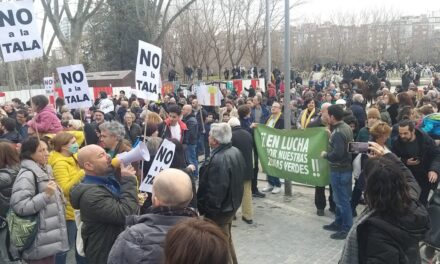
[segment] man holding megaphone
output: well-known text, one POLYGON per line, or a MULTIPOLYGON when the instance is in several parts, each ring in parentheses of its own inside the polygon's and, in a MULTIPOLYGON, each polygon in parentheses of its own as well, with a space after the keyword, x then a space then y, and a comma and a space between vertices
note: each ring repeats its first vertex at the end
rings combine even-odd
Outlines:
POLYGON ((125 218, 136 213, 138 206, 137 185, 135 177, 135 170, 129 165, 120 167, 120 179, 116 180, 114 176, 113 169, 110 165, 110 158, 102 147, 95 145, 89 145, 80 149, 78 155, 78 164, 85 172, 85 176, 81 183, 72 188, 70 194, 71 202, 74 209, 80 209, 81 219, 84 224, 82 227, 81 233, 84 244, 84 251, 87 263, 107 263, 107 259, 112 246, 120 232, 124 231, 125 218))

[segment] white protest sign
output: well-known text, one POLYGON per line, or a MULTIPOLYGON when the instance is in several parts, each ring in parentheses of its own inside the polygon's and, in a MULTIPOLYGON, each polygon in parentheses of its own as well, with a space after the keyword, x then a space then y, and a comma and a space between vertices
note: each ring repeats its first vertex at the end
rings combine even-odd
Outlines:
POLYGON ((136 71, 136 94, 139 98, 157 101, 158 99, 161 88, 160 85, 161 80, 160 75, 160 71, 162 52, 161 48, 139 40, 139 42, 136 71))
POLYGON ((217 86, 201 84, 200 85, 196 87, 196 94, 198 102, 202 105, 211 106, 220 106, 222 97, 220 92, 217 86))
POLYGON ((45 92, 47 96, 53 95, 54 94, 55 86, 55 82, 53 77, 44 77, 44 82, 45 92))
POLYGON ((84 68, 82 64, 75 65, 67 66, 57 68, 57 70, 62 87, 63 92, 66 105, 71 109, 86 108, 91 107, 92 103, 88 85, 84 68))
POLYGON ((164 139, 160 147, 155 156, 149 171, 143 180, 139 188, 140 191, 149 192, 151 193, 154 179, 157 174, 161 171, 170 167, 174 156, 175 148, 175 144, 167 139, 164 139))
POLYGON ((36 16, 34 15, 33 2, 32 0, 26 0, 24 1, 6 2, 0 3, 0 43, 4 61, 8 62, 34 58, 43 56, 43 47, 40 35, 37 27, 36 16))

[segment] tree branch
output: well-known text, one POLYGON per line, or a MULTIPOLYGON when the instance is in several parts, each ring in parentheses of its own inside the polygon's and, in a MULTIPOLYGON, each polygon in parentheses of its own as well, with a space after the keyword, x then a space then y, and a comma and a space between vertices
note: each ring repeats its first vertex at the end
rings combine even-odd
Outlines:
MULTIPOLYGON (((178 17, 192 5, 196 0, 191 0, 181 8, 177 13, 173 15, 169 21, 167 22, 165 26, 162 26, 162 29, 160 35, 152 42, 156 44, 157 44, 161 42, 167 32, 172 24, 175 20, 178 17)), ((163 22, 165 22, 164 20, 163 22)))

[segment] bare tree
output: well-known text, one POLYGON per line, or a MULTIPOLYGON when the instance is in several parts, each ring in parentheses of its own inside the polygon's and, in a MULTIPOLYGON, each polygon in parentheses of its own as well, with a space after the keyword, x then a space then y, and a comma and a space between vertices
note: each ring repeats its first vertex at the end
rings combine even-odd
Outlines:
POLYGON ((214 1, 208 0, 202 0, 202 6, 201 6, 204 22, 206 26, 206 41, 209 45, 210 49, 214 56, 213 56, 218 68, 218 75, 222 76, 221 72, 227 60, 226 46, 226 42, 224 38, 224 33, 222 32, 224 21, 224 16, 219 13, 218 10, 219 6, 214 1))
POLYGON ((78 53, 83 33, 83 30, 86 23, 99 9, 104 2, 104 0, 77 0, 75 7, 76 13, 72 12, 73 3, 69 3, 69 0, 63 0, 61 7, 59 1, 60 0, 41 0, 44 9, 48 19, 52 26, 55 34, 64 50, 68 56, 69 64, 75 64, 79 63, 79 58, 78 53), (65 10, 66 16, 70 25, 70 36, 64 36, 60 23, 63 16, 63 9, 65 10))
POLYGON ((147 32, 146 41, 154 44, 158 45, 162 44, 166 34, 176 19, 193 4, 197 0, 191 0, 179 7, 176 1, 170 0, 166 1, 162 0, 136 0, 136 12, 139 20, 144 26, 147 32), (175 10, 175 14, 170 14, 171 10, 175 10))

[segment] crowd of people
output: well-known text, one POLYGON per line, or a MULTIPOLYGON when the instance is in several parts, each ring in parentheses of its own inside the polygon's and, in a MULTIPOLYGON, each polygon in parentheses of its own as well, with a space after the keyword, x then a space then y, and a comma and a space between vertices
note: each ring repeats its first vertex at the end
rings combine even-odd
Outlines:
MULTIPOLYGON (((238 263, 230 230, 238 209, 242 207, 242 220, 249 225, 254 221, 252 199, 281 194, 282 183, 277 175, 267 175, 267 185, 258 189, 259 159, 252 130, 261 125, 283 130, 288 123, 292 129, 305 129, 313 127, 327 127, 329 134, 329 147, 321 155, 330 164, 329 211, 335 214, 335 220, 322 228, 332 232, 330 239, 346 239, 340 263, 419 263, 418 244, 431 229, 427 208, 430 191, 437 188, 440 170, 440 151, 434 122, 427 124, 426 117, 437 113, 440 100, 438 81, 423 90, 412 79, 408 86, 393 89, 386 83, 380 85, 375 101, 368 103, 356 87, 356 79, 349 81, 304 84, 293 82, 290 86, 291 98, 284 98, 284 84, 272 78, 263 91, 259 86, 238 94, 223 88, 221 107, 201 106, 195 95, 184 96, 183 90, 164 95, 159 102, 150 102, 122 92, 112 97, 101 91, 92 108, 69 110, 60 97, 52 107, 45 95, 37 95, 24 104, 18 97, 0 107, 0 260, 7 263, 66 263, 67 252, 74 249, 76 263, 238 263), (144 144, 153 158, 165 138, 177 145, 170 169, 163 170, 155 177, 151 193, 139 192, 138 186, 150 169, 153 159, 136 161, 124 165, 117 161, 120 154, 128 152, 139 144, 144 144), (23 219, 31 216, 36 227, 34 231, 25 234, 26 246, 14 244, 10 219, 23 219), (369 151, 353 154, 347 146, 352 142, 368 142, 369 151), (361 202, 366 208, 358 215, 357 208, 361 202), (285 120, 284 113, 289 111, 291 120, 285 120)), ((326 187, 315 187, 316 214, 323 217, 327 204, 326 187)), ((380 69, 368 67, 368 76, 377 75, 380 69)))

